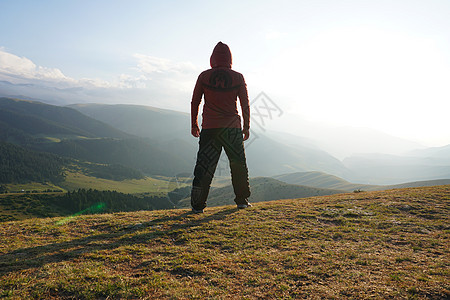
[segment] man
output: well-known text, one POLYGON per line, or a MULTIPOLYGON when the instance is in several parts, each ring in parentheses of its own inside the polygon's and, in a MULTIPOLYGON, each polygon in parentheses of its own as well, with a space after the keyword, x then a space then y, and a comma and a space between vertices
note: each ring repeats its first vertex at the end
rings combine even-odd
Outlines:
POLYGON ((200 137, 191 195, 192 212, 201 214, 205 208, 211 182, 223 147, 230 163, 231 174, 235 197, 234 201, 239 209, 247 208, 252 205, 247 201, 250 193, 246 160, 243 141, 249 139, 250 110, 247 89, 243 75, 231 69, 232 65, 232 57, 229 47, 220 41, 215 47, 210 59, 211 68, 201 73, 198 78, 194 90, 191 105, 191 132, 194 137, 200 137), (198 124, 198 116, 199 106, 203 96, 204 102, 202 117, 202 128, 201 133, 198 124), (243 129, 241 129, 241 120, 237 108, 237 100, 239 96, 243 120, 243 129))

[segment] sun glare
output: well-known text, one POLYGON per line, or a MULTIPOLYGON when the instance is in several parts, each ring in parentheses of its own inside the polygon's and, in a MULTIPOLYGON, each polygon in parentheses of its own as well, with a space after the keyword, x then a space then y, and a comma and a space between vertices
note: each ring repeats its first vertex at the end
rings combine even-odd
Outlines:
POLYGON ((272 62, 266 73, 259 76, 270 77, 281 91, 280 96, 289 99, 289 111, 300 113, 311 120, 344 125, 374 127, 394 134, 412 136, 419 131, 430 131, 437 126, 445 126, 445 110, 436 109, 437 107, 448 108, 447 104, 450 93, 445 82, 449 82, 450 76, 448 65, 434 40, 409 36, 405 34, 365 29, 352 29, 344 28, 327 32, 317 36, 283 52, 272 62))

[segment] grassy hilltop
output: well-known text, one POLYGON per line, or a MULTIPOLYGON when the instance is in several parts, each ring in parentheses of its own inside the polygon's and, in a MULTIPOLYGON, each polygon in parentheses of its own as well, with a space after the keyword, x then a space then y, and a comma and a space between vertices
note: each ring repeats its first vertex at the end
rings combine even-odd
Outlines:
POLYGON ((450 298, 450 221, 450 185, 443 186, 345 194, 259 203, 249 210, 237 210, 232 206, 208 208, 204 214, 192 215, 186 210, 144 211, 138 212, 79 216, 74 218, 49 218, 0 223, 0 297, 10 299, 259 299, 387 298, 440 299, 450 298))

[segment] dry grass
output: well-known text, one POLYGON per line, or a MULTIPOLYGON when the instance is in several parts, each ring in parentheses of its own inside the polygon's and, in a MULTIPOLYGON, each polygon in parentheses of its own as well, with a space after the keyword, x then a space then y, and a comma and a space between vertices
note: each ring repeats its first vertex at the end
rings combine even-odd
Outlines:
POLYGON ((186 210, 176 210, 80 216, 62 225, 55 225, 62 218, 46 219, 34 219, 0 224, 0 296, 9 299, 259 299, 290 299, 299 298, 322 299, 373 299, 444 299, 450 297, 449 220, 450 186, 345 194, 321 197, 258 203, 251 209, 239 211, 230 206, 210 208, 203 214, 193 215, 186 210))

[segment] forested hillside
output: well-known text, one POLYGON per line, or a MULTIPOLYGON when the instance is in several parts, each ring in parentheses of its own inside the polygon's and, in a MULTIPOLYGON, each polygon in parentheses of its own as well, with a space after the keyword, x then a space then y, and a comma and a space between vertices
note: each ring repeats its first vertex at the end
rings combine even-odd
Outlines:
MULTIPOLYGON (((62 157, 103 164, 123 166, 122 170, 128 169, 129 173, 134 173, 131 177, 127 175, 126 178, 134 178, 142 177, 142 173, 149 175, 158 175, 173 176, 178 173, 191 171, 196 147, 186 147, 186 142, 181 140, 162 141, 154 139, 139 137, 126 133, 107 124, 87 116, 72 108, 55 106, 38 102, 7 98, 0 98, 0 141, 13 143, 35 151, 52 153, 62 157)), ((114 174, 106 174, 113 169, 104 169, 100 173, 91 171, 91 175, 102 174, 101 178, 117 178, 114 174)), ((162 129, 161 134, 167 134, 168 128, 162 129)))
POLYGON ((68 160, 52 154, 33 151, 25 149, 22 147, 0 141, 0 183, 21 183, 34 181, 41 182, 49 181, 56 182, 63 180, 63 168, 68 162, 68 160))
POLYGON ((167 197, 163 196, 140 196, 121 193, 114 191, 101 191, 90 189, 80 189, 75 191, 64 193, 31 193, 15 195, 3 195, 0 199, 0 221, 6 221, 42 217, 69 216, 87 214, 120 212, 146 210, 156 210, 174 208, 175 204, 167 197))
POLYGON ((103 138, 101 139, 76 139, 66 140, 56 143, 48 143, 40 145, 41 150, 64 156, 97 163, 118 164, 144 172, 145 174, 173 176, 178 173, 183 172, 192 168, 193 160, 189 161, 178 156, 172 155, 170 149, 166 150, 160 148, 158 144, 149 140, 139 139, 121 139, 103 138))

